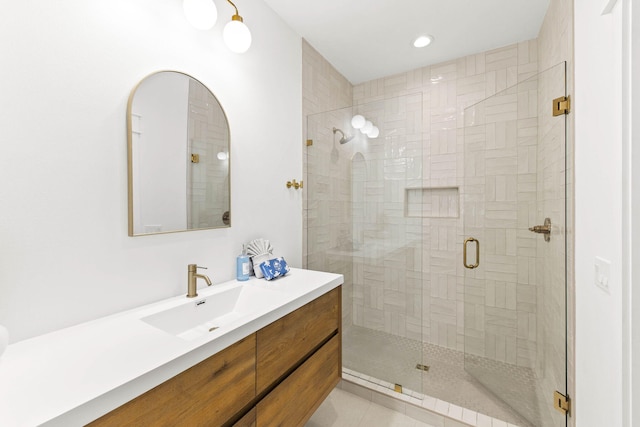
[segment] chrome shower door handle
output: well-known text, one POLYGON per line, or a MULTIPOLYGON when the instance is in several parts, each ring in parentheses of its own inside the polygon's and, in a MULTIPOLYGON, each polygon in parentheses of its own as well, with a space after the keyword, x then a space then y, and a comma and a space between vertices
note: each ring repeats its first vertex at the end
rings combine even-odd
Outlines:
POLYGON ((480 244, 478 240, 472 237, 465 239, 463 246, 463 261, 464 267, 470 269, 474 269, 478 267, 480 262, 480 254, 479 250, 480 244), (476 242, 476 259, 475 264, 467 264, 467 247, 469 242, 476 242))

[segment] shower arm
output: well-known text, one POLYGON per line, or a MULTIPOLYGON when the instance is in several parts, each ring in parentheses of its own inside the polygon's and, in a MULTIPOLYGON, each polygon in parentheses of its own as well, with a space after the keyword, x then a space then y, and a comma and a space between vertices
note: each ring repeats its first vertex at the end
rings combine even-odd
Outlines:
POLYGON ((348 138, 342 130, 335 127, 333 127, 333 132, 334 136, 338 131, 342 136, 339 142, 341 143, 339 144, 344 144, 350 141, 355 137, 353 136, 348 136, 348 138))

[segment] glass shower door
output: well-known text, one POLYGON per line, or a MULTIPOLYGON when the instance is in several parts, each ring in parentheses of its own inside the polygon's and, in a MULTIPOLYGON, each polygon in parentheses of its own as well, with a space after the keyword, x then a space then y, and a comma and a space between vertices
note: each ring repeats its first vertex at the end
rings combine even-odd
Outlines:
POLYGON ((566 192, 566 127, 564 114, 553 116, 552 111, 553 99, 565 96, 565 64, 562 63, 466 109, 464 113, 464 236, 463 240, 464 292, 465 370, 535 426, 566 426, 566 415, 554 408, 555 392, 566 395, 566 192))
POLYGON ((346 374, 374 388, 380 386, 405 393, 422 391, 422 371, 417 367, 423 363, 422 328, 422 217, 416 210, 421 209, 420 192, 411 198, 411 206, 406 206, 406 191, 422 186, 422 98, 418 93, 307 116, 306 176, 305 178, 306 264, 307 268, 342 273, 345 278, 343 289, 343 368, 346 374), (369 137, 351 126, 352 117, 357 114, 363 115, 380 129, 379 137, 369 137))

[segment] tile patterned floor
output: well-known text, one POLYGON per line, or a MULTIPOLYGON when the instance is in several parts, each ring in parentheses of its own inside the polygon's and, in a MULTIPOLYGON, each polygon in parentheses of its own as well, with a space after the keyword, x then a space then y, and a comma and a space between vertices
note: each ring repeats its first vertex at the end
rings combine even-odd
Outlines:
MULTIPOLYGON (((531 427, 530 423, 490 392, 464 369, 464 353, 462 352, 416 341, 357 326, 351 326, 345 329, 343 349, 343 363, 345 368, 349 368, 362 373, 364 366, 367 375, 392 383, 397 383, 428 396, 502 420, 523 427, 531 427), (424 376, 414 368, 417 362, 431 366, 424 376)), ((523 390, 530 390, 532 376, 520 375, 523 381, 518 387, 523 390)))
POLYGON ((431 425, 421 422, 410 417, 377 404, 337 388, 335 388, 306 424, 305 427, 436 427, 431 425))

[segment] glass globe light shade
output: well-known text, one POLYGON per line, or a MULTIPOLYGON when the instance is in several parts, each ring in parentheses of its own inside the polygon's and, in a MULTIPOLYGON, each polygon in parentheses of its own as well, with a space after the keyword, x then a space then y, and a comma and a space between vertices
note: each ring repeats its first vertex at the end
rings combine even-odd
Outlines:
POLYGON ((367 120, 364 126, 360 129, 362 133, 367 134, 370 132, 373 127, 373 125, 371 121, 367 120))
POLYGON ((377 138, 379 135, 379 129, 377 126, 373 126, 370 132, 368 133, 367 134, 369 138, 377 138))
POLYGON ((353 128, 356 129, 360 129, 365 125, 366 121, 365 117, 361 115, 356 115, 352 117, 351 123, 353 128))
POLYGON ((250 31, 246 25, 240 20, 232 20, 225 25, 223 32, 223 38, 225 43, 230 50, 236 53, 244 53, 249 49, 252 40, 250 31))
POLYGON ((215 25, 217 18, 217 9, 214 2, 211 0, 183 0, 183 8, 186 19, 192 26, 200 30, 209 30, 215 25))

